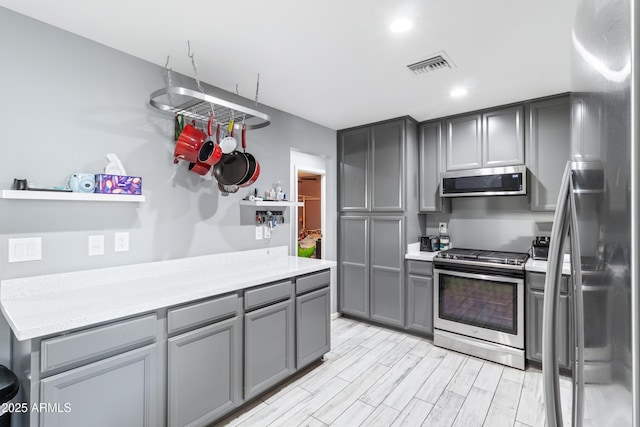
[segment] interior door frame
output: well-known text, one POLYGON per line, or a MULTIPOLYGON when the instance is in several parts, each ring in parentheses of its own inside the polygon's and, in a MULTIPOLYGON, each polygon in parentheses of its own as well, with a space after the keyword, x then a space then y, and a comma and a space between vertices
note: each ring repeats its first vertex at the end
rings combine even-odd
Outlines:
MULTIPOLYGON (((321 192, 321 230, 323 231, 320 258, 326 259, 325 251, 326 251, 326 202, 326 171, 324 170, 295 165, 294 166, 294 195, 296 202, 298 199, 298 185, 297 178, 299 172, 305 172, 314 174, 320 176, 321 192)), ((293 209, 291 222, 292 226, 292 255, 297 256, 298 223, 298 211, 297 207, 293 209)))

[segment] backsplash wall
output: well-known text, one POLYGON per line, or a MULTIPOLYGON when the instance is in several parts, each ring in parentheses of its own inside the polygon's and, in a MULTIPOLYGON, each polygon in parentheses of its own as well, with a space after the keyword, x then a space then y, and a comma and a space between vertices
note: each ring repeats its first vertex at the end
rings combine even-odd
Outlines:
POLYGON ((527 252, 534 237, 538 235, 550 236, 553 219, 553 212, 529 212, 529 202, 527 196, 482 196, 478 197, 469 197, 451 198, 451 214, 426 214, 426 224, 425 235, 438 234, 438 226, 440 222, 447 222, 452 247, 523 252, 527 252))

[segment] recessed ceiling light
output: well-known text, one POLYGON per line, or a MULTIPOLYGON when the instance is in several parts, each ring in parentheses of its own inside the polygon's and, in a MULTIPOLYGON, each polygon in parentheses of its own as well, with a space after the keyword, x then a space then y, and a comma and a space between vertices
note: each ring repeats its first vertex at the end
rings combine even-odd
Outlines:
POLYGON ((404 18, 400 18, 396 20, 391 24, 390 28, 392 32, 403 32, 407 31, 412 27, 412 23, 413 22, 408 19, 404 18))
POLYGON ((468 91, 467 89, 462 87, 457 87, 459 88, 455 88, 450 92, 450 96, 458 98, 458 97, 462 97, 466 95, 467 95, 468 91))

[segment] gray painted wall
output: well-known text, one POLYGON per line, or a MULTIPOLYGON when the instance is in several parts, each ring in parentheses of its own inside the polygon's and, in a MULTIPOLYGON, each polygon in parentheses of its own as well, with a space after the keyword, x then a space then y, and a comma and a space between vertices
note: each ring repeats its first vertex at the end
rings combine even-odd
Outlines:
POLYGON ((492 197, 470 197, 452 198, 451 214, 426 214, 426 235, 438 234, 438 222, 447 222, 452 247, 479 249, 528 252, 534 236, 550 235, 553 218, 553 212, 529 212, 529 202, 526 196, 494 196, 492 197), (484 213, 485 217, 480 216, 484 213))
MULTIPOLYGON (((129 175, 142 176, 146 202, 141 204, 80 202, 0 200, 0 278, 3 279, 267 247, 290 245, 289 208, 285 211, 288 223, 275 229, 270 240, 255 241, 254 223, 255 209, 239 206, 238 202, 248 191, 221 197, 214 179, 205 180, 188 171, 186 165, 173 165, 173 118, 148 106, 150 92, 165 86, 163 68, 0 7, 0 47, 2 90, 0 113, 3 125, 0 189, 9 189, 14 178, 26 178, 40 186, 63 185, 72 172, 99 173, 104 169, 106 153, 114 152, 120 157, 129 175), (42 261, 8 264, 7 259, 7 238, 42 236, 42 261), (95 234, 105 235, 105 256, 87 256, 87 236, 95 234), (113 249, 115 231, 130 231, 130 251, 115 253, 113 249)), ((255 186, 262 191, 279 179, 288 194, 290 149, 325 157, 327 170, 327 213, 336 212, 336 146, 335 131, 283 112, 260 105, 260 109, 271 116, 271 126, 248 132, 248 149, 261 163, 261 175, 255 186)), ((253 102, 205 84, 206 91, 213 96, 222 94, 235 102, 253 106, 253 102)), ((0 330, 0 363, 8 352, 6 323, 0 330)), ((173 84, 196 88, 193 79, 174 74, 173 84)), ((336 223, 334 215, 329 215, 326 234, 335 237, 336 223)), ((327 252, 327 259, 336 259, 336 242, 332 240, 327 252)))

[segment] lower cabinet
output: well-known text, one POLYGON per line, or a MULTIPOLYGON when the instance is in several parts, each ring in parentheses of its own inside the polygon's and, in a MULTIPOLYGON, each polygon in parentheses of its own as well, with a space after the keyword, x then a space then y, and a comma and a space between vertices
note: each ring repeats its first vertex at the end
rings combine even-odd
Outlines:
POLYGON ((41 380, 41 403, 57 410, 41 412, 40 427, 85 427, 89 425, 93 427, 156 427, 156 364, 157 344, 153 344, 111 357, 52 376, 41 380))
MULTIPOLYGON (((528 272, 526 278, 527 295, 526 305, 526 360, 542 363, 542 336, 545 274, 541 273, 528 272)), ((572 300, 568 283, 568 276, 562 276, 558 321, 558 333, 557 337, 558 353, 558 363, 560 368, 572 370, 573 352, 572 300)))
POLYGON ((330 351, 330 271, 322 271, 186 304, 99 326, 25 343, 15 353, 17 358, 27 360, 31 370, 33 385, 22 385, 30 395, 29 405, 45 405, 46 411, 15 414, 14 424, 37 427, 203 427, 213 424, 246 401, 264 392, 330 351))
POLYGON ((340 221, 341 251, 339 264, 340 296, 340 309, 343 313, 389 325, 404 327, 404 249, 405 220, 404 216, 372 215, 370 216, 341 216, 340 221))
MULTIPOLYGON (((299 369, 318 359, 330 351, 330 301, 329 276, 327 271, 325 285, 320 289, 296 296, 296 368, 299 369)), ((321 279, 321 275, 308 276, 309 279, 321 279)), ((298 284, 307 277, 298 280, 298 284)))
POLYGON ((247 400, 266 390, 287 377, 295 371, 294 340, 294 299, 284 301, 245 314, 244 337, 245 352, 244 371, 244 396, 247 400))
POLYGON ((407 274, 407 306, 406 329, 428 335, 433 337, 433 287, 432 266, 432 262, 409 260, 407 263, 408 276, 407 274))
POLYGON ((168 340, 168 427, 185 426, 203 426, 214 420, 240 403, 241 369, 242 354, 240 344, 241 318, 237 316, 232 318, 179 335, 168 340))

